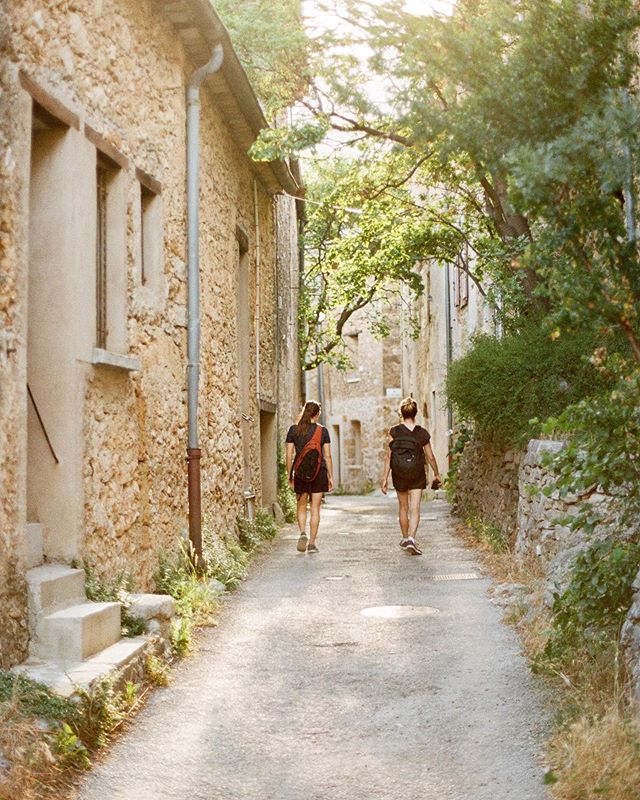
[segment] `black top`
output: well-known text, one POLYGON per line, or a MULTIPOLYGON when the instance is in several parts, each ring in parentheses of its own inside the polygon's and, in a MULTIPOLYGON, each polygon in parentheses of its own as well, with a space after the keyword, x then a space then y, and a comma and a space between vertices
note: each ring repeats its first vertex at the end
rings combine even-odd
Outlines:
MULTIPOLYGON (((296 457, 305 445, 312 437, 317 427, 317 423, 311 423, 308 428, 305 436, 297 434, 297 425, 293 425, 289 428, 286 439, 286 443, 294 443, 296 457)), ((323 449, 323 444, 330 444, 330 436, 327 428, 323 426, 321 438, 321 449, 323 449)), ((324 454, 322 458, 321 466, 326 466, 324 454)))
POLYGON ((394 426, 390 429, 389 434, 392 438, 396 438, 399 435, 407 436, 407 434, 414 436, 417 440, 421 447, 423 447, 430 442, 431 437, 427 430, 421 426, 416 424, 412 431, 405 424, 401 424, 394 426))

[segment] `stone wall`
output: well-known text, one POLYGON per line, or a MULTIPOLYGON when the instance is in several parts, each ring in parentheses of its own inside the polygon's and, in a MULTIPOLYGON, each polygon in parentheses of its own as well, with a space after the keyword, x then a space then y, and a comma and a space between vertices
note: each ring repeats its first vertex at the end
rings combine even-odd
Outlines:
POLYGON ((486 521, 498 526, 511 539, 515 538, 518 504, 518 477, 522 453, 515 450, 507 450, 493 442, 474 437, 466 446, 461 457, 457 474, 454 507, 455 513, 464 518, 477 515, 486 521))

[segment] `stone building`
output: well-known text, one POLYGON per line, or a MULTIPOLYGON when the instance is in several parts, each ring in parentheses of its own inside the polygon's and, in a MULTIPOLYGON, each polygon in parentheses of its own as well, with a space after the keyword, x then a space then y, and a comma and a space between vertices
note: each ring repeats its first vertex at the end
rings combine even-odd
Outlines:
POLYGON ((400 304, 397 315, 390 315, 392 324, 389 336, 383 339, 376 339, 369 330, 364 310, 355 313, 350 319, 344 335, 352 368, 345 372, 323 365, 319 387, 317 374, 308 382, 307 395, 322 398, 325 424, 329 428, 332 442, 335 485, 350 493, 364 491, 379 483, 386 451, 387 433, 390 427, 397 422, 397 410, 402 394, 402 353, 400 331, 400 304))
POLYGON ((175 551, 187 525, 186 443, 186 86, 194 70, 209 60, 214 44, 222 43, 225 57, 219 71, 206 79, 201 89, 200 216, 201 329, 200 433, 203 513, 217 531, 231 530, 248 488, 264 506, 275 501, 278 411, 287 422, 300 402, 295 329, 297 272, 296 174, 287 162, 253 164, 245 153, 266 120, 210 0, 79 0, 73 3, 5 0, 0 11, 0 466, 0 667, 20 662, 28 654, 27 571, 42 562, 94 561, 101 574, 127 570, 142 590, 149 587, 159 551, 175 551))

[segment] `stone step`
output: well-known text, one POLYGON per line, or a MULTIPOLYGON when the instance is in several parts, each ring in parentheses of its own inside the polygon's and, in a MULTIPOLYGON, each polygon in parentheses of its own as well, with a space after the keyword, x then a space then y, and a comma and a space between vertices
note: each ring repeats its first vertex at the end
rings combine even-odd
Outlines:
POLYGON ((77 662, 63 663, 32 658, 20 665, 14 667, 13 671, 46 685, 54 692, 65 697, 72 695, 78 688, 88 690, 99 680, 110 675, 122 674, 123 678, 137 678, 126 674, 138 667, 142 670, 147 641, 143 636, 131 638, 124 638, 87 659, 77 662))
POLYGON ((26 576, 29 592, 31 618, 36 625, 40 616, 47 613, 82 602, 85 598, 84 580, 85 576, 83 570, 71 568, 63 564, 47 564, 27 570, 26 576))
POLYGON ((43 526, 39 523, 31 523, 26 524, 24 552, 27 570, 41 565, 44 559, 43 550, 44 533, 43 526))
POLYGON ((37 624, 36 635, 32 643, 32 655, 42 659, 63 663, 72 663, 82 661, 115 643, 120 639, 121 631, 120 604, 115 602, 98 603, 86 602, 53 612, 42 617, 37 624))

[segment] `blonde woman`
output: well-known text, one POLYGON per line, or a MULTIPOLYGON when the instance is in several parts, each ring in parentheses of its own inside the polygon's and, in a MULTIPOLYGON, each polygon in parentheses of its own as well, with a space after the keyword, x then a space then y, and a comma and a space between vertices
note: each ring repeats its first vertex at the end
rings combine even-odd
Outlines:
POLYGON ((442 484, 437 463, 430 444, 430 435, 426 429, 416 423, 418 405, 412 397, 407 397, 402 402, 399 409, 401 423, 389 429, 388 447, 381 484, 381 490, 386 496, 388 489, 388 479, 391 472, 393 486, 396 490, 399 507, 399 522, 402 536, 400 547, 414 556, 423 554, 416 542, 416 535, 420 520, 420 507, 423 491, 427 486, 425 465, 427 461, 434 471, 434 488, 442 484))
POLYGON ((323 493, 332 491, 334 484, 329 431, 319 423, 321 407, 316 401, 310 401, 305 404, 296 424, 290 427, 286 439, 286 462, 290 486, 297 494, 297 517, 299 532, 297 551, 314 554, 319 552, 316 542, 320 519, 320 510, 323 493), (310 451, 317 449, 317 467, 306 474, 303 461, 306 453, 313 463, 314 456, 310 451), (308 498, 310 502, 310 537, 306 536, 307 508, 308 498))

